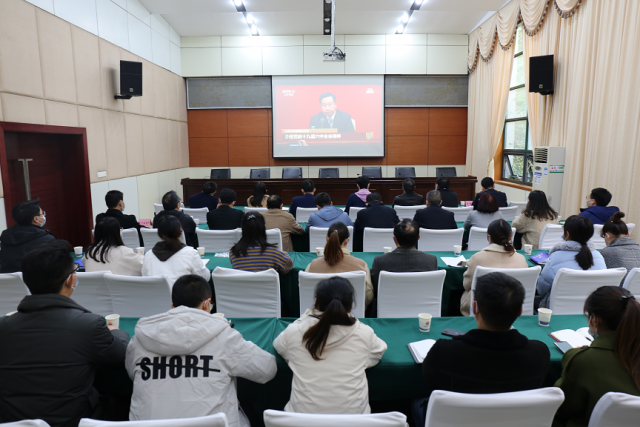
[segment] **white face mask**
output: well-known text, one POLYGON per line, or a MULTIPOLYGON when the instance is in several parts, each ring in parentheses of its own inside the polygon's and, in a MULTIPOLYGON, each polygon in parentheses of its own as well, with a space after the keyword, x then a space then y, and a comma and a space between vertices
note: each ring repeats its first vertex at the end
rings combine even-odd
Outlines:
POLYGON ((43 222, 39 224, 41 228, 42 227, 45 225, 46 221, 46 217, 43 213, 42 218, 43 218, 43 222))

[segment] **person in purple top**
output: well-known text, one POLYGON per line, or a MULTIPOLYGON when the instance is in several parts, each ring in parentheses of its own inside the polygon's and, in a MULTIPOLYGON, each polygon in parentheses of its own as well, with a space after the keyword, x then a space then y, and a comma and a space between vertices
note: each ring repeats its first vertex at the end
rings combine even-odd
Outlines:
POLYGON ((302 196, 298 196, 293 198, 289 208, 289 212, 295 219, 296 215, 297 208, 312 208, 316 207, 314 192, 315 194, 315 184, 311 179, 307 179, 303 181, 301 190, 303 194, 302 196))
POLYGON ((359 176, 356 180, 356 184, 358 188, 357 192, 350 195, 347 201, 345 208, 345 212, 349 215, 350 207, 366 207, 366 201, 367 195, 372 194, 369 190, 370 182, 369 177, 365 176, 359 176))
POLYGON ((611 219, 614 214, 619 211, 619 208, 615 206, 608 206, 612 198, 611 192, 603 188, 594 188, 586 200, 587 208, 581 208, 580 216, 586 217, 592 220, 593 224, 604 224, 611 219))

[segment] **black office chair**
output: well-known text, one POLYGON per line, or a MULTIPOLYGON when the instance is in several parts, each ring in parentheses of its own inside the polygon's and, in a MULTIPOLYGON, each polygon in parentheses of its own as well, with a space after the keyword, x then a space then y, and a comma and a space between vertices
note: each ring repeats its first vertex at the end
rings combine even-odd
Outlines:
POLYGON ((262 169, 251 169, 250 174, 250 179, 266 179, 270 178, 270 170, 269 168, 266 168, 262 169))
POLYGON ((210 179, 230 179, 230 169, 211 169, 210 175, 210 179))
POLYGON ((320 168, 319 171, 319 178, 339 178, 339 169, 337 168, 320 168))
POLYGON ((381 167, 363 167, 362 170, 362 175, 371 178, 382 178, 382 174, 381 167))
POLYGON ((302 168, 300 167, 290 167, 288 168, 283 168, 282 174, 282 178, 285 179, 293 179, 302 178, 302 168))
POLYGON ((436 176, 439 177, 457 177, 456 167, 439 167, 441 168, 436 168, 436 176))
POLYGON ((395 170, 395 177, 400 178, 404 178, 415 177, 415 167, 396 167, 395 170))

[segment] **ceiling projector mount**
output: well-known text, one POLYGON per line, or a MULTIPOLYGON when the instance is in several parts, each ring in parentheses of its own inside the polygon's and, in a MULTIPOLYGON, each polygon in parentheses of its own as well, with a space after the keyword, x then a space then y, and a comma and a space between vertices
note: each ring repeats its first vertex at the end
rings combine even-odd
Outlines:
POLYGON ((346 57, 346 54, 342 52, 339 48, 335 46, 335 26, 334 22, 335 16, 335 0, 323 0, 324 13, 323 26, 325 34, 330 32, 331 38, 331 47, 329 51, 323 53, 323 61, 345 61, 346 57))

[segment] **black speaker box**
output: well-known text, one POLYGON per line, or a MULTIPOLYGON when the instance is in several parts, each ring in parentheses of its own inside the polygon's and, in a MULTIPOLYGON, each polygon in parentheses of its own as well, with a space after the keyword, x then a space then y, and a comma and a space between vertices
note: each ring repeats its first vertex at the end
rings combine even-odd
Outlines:
POLYGON ((120 60, 120 94, 123 96, 142 96, 142 62, 136 62, 126 61, 120 60))
POLYGON ((543 95, 554 94, 554 55, 546 55, 542 56, 530 57, 529 72, 529 93, 539 93, 543 95))

